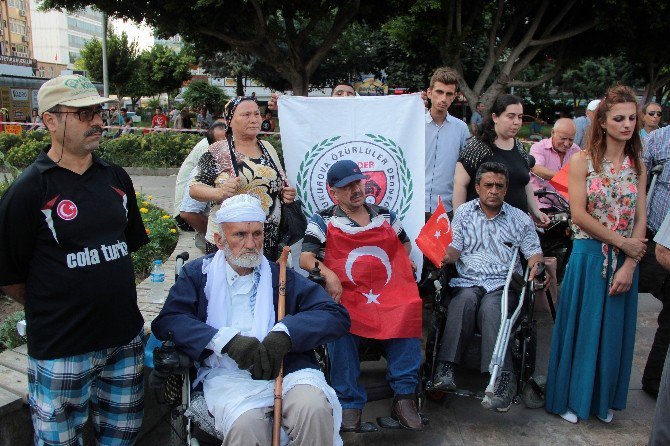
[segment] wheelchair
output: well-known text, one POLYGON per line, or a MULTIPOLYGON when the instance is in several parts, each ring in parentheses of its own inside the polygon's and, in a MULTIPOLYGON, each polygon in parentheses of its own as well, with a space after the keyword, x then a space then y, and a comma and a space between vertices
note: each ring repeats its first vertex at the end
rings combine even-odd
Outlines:
POLYGON ((535 191, 534 194, 542 203, 550 204, 551 208, 542 209, 550 219, 550 223, 548 227, 538 229, 541 246, 545 257, 556 257, 557 266, 556 277, 559 284, 562 281, 572 249, 572 239, 571 214, 568 201, 562 196, 556 192, 542 188, 535 191))
MULTIPOLYGON (((510 266, 502 298, 501 313, 501 323, 494 351, 489 367, 490 378, 485 393, 461 389, 453 391, 437 390, 432 383, 437 365, 437 356, 439 352, 450 300, 453 291, 449 284, 450 279, 456 276, 456 265, 447 265, 434 272, 435 286, 436 290, 432 304, 431 318, 426 340, 425 357, 422 380, 424 387, 425 396, 429 401, 442 402, 449 393, 482 399, 491 398, 496 379, 501 370, 507 347, 510 346, 514 371, 517 381, 517 393, 512 401, 517 405, 521 399, 530 409, 544 406, 544 377, 534 376, 536 361, 537 337, 537 323, 533 316, 535 301, 535 283, 529 279, 530 268, 525 264, 523 278, 513 271, 516 260, 516 254, 510 266), (519 300, 516 308, 508 309, 506 296, 510 290, 518 291, 519 300)), ((461 368, 476 368, 479 372, 479 348, 481 344, 481 334, 477 332, 464 351, 461 368), (476 367, 472 361, 477 361, 476 367)), ((537 280, 544 280, 544 265, 541 264, 536 276, 537 280)))

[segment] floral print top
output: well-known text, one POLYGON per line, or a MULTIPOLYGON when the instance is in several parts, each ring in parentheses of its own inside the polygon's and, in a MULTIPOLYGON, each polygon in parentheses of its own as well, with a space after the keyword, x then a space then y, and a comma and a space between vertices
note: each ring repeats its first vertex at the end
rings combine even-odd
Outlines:
MULTIPOLYGON (((604 226, 616 232, 625 237, 631 236, 634 223, 636 206, 639 177, 629 157, 626 156, 618 173, 614 170, 613 163, 604 158, 601 172, 596 172, 590 159, 588 159, 588 170, 586 179, 587 197, 587 212, 604 226)), ((587 239, 591 237, 577 225, 573 223, 574 239, 587 239)), ((605 257, 602 273, 606 278, 608 262, 608 252, 610 248, 607 244, 603 243, 603 253, 605 257)), ((612 271, 616 271, 618 248, 612 247, 614 251, 612 266, 612 271)))
MULTIPOLYGON (((260 142, 262 154, 259 158, 251 158, 234 149, 240 180, 239 193, 245 193, 257 196, 260 200, 267 217, 264 227, 264 255, 273 262, 278 257, 279 229, 281 214, 280 192, 283 185, 284 172, 276 170, 275 166, 280 166, 276 151, 267 141, 260 142)), ((234 170, 230 157, 230 151, 227 141, 223 140, 212 144, 207 151, 203 154, 198 162, 196 175, 190 184, 203 184, 213 187, 220 187, 229 178, 235 175, 234 170)), ((214 218, 216 213, 220 207, 220 203, 213 203, 209 216, 206 238, 210 243, 214 243, 213 234, 218 230, 214 218)))

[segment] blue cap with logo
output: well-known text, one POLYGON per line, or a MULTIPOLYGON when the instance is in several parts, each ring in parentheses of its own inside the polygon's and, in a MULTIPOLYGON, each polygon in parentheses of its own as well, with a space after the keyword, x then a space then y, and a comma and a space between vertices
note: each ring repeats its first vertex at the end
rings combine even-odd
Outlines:
POLYGON ((343 187, 356 180, 361 180, 365 178, 356 162, 349 160, 340 160, 333 164, 329 169, 327 175, 327 182, 330 187, 343 187))

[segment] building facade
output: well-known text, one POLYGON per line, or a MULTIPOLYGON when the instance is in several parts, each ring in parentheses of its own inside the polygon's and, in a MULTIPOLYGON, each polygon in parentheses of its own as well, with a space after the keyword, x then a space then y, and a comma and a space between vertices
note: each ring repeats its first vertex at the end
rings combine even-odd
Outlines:
POLYGON ((80 53, 86 42, 94 38, 102 39, 103 31, 103 13, 87 7, 75 14, 54 10, 46 12, 37 10, 41 4, 41 0, 34 0, 31 4, 33 48, 35 59, 41 62, 65 65, 72 70, 75 61, 80 57, 80 53))
POLYGON ((0 2, 0 74, 22 76, 32 76, 35 66, 33 51, 31 29, 31 14, 29 0, 5 0, 0 2))

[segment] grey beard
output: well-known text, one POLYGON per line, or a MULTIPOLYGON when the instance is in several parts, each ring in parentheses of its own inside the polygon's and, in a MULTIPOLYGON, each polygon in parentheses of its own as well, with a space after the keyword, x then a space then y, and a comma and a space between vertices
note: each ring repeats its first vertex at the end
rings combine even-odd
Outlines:
POLYGON ((239 256, 235 257, 229 247, 227 243, 224 238, 223 246, 224 254, 228 262, 235 266, 243 268, 254 268, 260 265, 261 263, 262 256, 260 252, 256 253, 246 253, 239 256))

